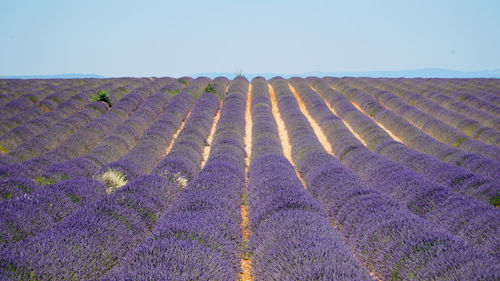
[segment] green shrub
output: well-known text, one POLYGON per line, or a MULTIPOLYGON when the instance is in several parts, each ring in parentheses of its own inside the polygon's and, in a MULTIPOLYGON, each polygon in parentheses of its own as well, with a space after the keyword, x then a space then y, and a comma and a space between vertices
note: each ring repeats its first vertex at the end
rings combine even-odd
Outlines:
POLYGON ((107 103, 110 107, 112 106, 111 99, 108 92, 104 89, 99 89, 101 90, 98 90, 96 95, 92 95, 90 98, 90 101, 102 101, 107 103))
POLYGON ((490 203, 497 208, 500 208, 500 193, 499 193, 496 195, 492 198, 491 197, 490 203))
POLYGON ((207 87, 205 88, 204 92, 209 93, 217 94, 217 90, 214 86, 213 84, 209 83, 207 87))
POLYGON ((169 90, 168 93, 172 96, 174 96, 180 92, 180 89, 176 89, 178 90, 169 90))

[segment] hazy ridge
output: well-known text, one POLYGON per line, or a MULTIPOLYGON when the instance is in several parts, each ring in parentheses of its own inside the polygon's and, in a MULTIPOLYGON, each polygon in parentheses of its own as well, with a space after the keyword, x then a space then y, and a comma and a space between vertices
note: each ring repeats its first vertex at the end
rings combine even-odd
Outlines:
MULTIPOLYGON (((288 78, 296 76, 301 77, 313 76, 320 77, 330 76, 337 77, 368 77, 407 78, 488 78, 500 78, 500 69, 467 72, 448 69, 434 68, 426 68, 422 69, 405 70, 393 71, 369 71, 347 72, 343 71, 329 72, 313 71, 309 72, 288 74, 278 73, 240 73, 249 79, 259 76, 263 76, 267 79, 277 76, 288 78)), ((0 79, 47 79, 64 78, 68 79, 73 78, 112 78, 96 74, 71 74, 39 75, 22 75, 0 76, 0 79)), ((205 76, 211 78, 222 76, 230 78, 233 78, 239 74, 235 72, 205 72, 201 73, 187 75, 193 77, 205 76)), ((162 75, 166 77, 171 75, 162 75)))
MULTIPOLYGON (((251 79, 257 76, 262 76, 268 79, 272 77, 279 76, 286 78, 295 77, 293 76, 302 77, 312 76, 321 77, 329 76, 338 77, 367 77, 408 78, 419 78, 417 77, 426 78, 500 78, 500 69, 467 72, 447 69, 433 68, 426 68, 424 69, 405 70, 395 71, 374 71, 352 72, 344 72, 340 71, 336 72, 324 72, 316 71, 292 74, 268 73, 241 73, 247 78, 251 79)), ((210 72, 206 73, 201 73, 190 75, 194 77, 203 76, 214 78, 218 76, 224 76, 230 78, 235 77, 239 73, 231 72, 210 72)))

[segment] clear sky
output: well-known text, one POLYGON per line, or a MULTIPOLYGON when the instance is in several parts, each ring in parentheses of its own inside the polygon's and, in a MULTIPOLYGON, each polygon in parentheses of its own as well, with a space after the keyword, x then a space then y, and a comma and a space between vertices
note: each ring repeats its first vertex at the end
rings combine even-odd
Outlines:
POLYGON ((159 1, 55 0, 0 0, 0 75, 43 75, 67 73, 92 73, 108 76, 175 76, 188 75, 204 72, 244 72, 301 73, 311 71, 351 71, 400 70, 432 67, 471 71, 500 68, 500 0, 483 1, 433 0, 300 1, 254 0, 159 1))

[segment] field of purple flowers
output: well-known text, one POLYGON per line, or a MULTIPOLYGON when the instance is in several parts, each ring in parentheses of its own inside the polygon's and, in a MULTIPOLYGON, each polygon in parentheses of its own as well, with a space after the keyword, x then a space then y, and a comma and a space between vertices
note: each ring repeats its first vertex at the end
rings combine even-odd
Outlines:
POLYGON ((255 78, 250 81, 239 75, 232 80, 225 78, 124 78, 94 79, 0 80, 0 280, 482 280, 500 281, 500 79, 402 79, 374 78, 255 78))

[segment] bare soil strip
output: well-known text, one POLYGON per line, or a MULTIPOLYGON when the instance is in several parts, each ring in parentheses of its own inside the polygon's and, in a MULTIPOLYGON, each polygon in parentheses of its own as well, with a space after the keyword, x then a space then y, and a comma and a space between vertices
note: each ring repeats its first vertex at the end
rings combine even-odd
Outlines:
POLYGON ((367 143, 354 131, 350 125, 341 118, 339 116, 333 107, 325 100, 325 104, 327 105, 331 112, 341 119, 344 124, 355 137, 366 147, 368 147, 367 143))
MULTIPOLYGON (((392 134, 392 132, 388 130, 381 124, 374 119, 367 115, 366 112, 361 109, 357 104, 352 101, 350 101, 352 105, 358 109, 361 112, 365 114, 365 116, 370 117, 370 119, 373 121, 381 128, 390 136, 395 140, 401 143, 403 143, 401 139, 400 139, 396 136, 392 134)), ((326 101, 325 102, 326 104, 326 101)))
POLYGON ((251 95, 252 86, 253 85, 249 84, 248 96, 246 106, 245 118, 246 123, 245 132, 245 139, 244 139, 246 155, 246 160, 247 170, 249 166, 251 159, 252 137, 252 128, 253 126, 251 109, 252 93, 251 95))
POLYGON ((222 105, 222 100, 217 111, 217 112, 212 122, 212 126, 208 137, 207 138, 207 144, 204 148, 203 150, 202 157, 201 168, 203 168, 207 160, 210 153, 211 145, 212 142, 214 137, 215 129, 216 131, 216 126, 220 117, 220 112, 222 105))
POLYGON ((276 121, 283 151, 284 156, 289 160, 289 162, 293 163, 291 153, 291 143, 290 145, 288 134, 285 125, 278 108, 277 101, 274 91, 271 85, 269 83, 268 85, 269 91, 272 108, 272 112, 276 121))
POLYGON ((277 124, 279 136, 283 150, 283 154, 292 165, 296 172, 297 176, 301 181, 304 187, 307 188, 304 179, 300 175, 293 161, 291 153, 292 148, 289 139, 286 127, 279 111, 276 97, 272 85, 268 84, 269 91, 272 109, 272 112, 277 124))
MULTIPOLYGON (((253 85, 249 84, 248 94, 246 106, 245 119, 245 135, 244 140, 246 156, 245 181, 245 188, 242 201, 241 208, 241 213, 242 221, 240 226, 241 228, 244 246, 248 241, 250 234, 250 230, 248 224, 248 214, 246 200, 248 192, 248 170, 250 163, 251 159, 252 137, 252 127, 253 125, 251 111, 251 89, 253 85)), ((239 280, 244 281, 250 281, 254 279, 251 275, 251 260, 247 253, 242 253, 240 261, 241 268, 241 272, 239 280)))
MULTIPOLYGON (((212 126, 208 137, 207 138, 207 144, 204 148, 202 155, 201 169, 202 168, 203 168, 206 163, 207 160, 210 153, 211 144, 213 140, 216 129, 217 124, 220 117, 220 109, 221 111, 223 101, 221 100, 218 110, 212 122, 212 126)), ((226 94, 229 88, 229 84, 228 84, 225 89, 226 94)))
POLYGON ((315 134, 325 150, 330 154, 333 155, 333 153, 330 142, 328 140, 322 129, 312 117, 308 112, 305 105, 300 97, 297 93, 295 89, 289 83, 289 86, 297 101, 299 105, 299 107, 302 113, 306 118, 310 124, 315 134))
MULTIPOLYGON (((291 90, 298 102, 301 111, 311 125, 315 134, 326 151, 331 155, 335 156, 331 148, 331 145, 326 136, 321 128, 312 117, 309 113, 305 105, 301 99, 298 95, 295 89, 290 85, 289 86, 291 90)), ((366 144, 352 129, 345 121, 341 119, 348 129, 366 146, 366 144)), ((370 272, 372 279, 377 281, 381 281, 380 277, 374 272, 370 272)), ((338 116, 326 100, 325 103, 330 109, 334 114, 338 116)), ((335 224, 331 225, 335 228, 335 224)))
POLYGON ((172 139, 170 143, 165 150, 165 152, 163 156, 166 156, 170 151, 171 150, 176 139, 183 128, 185 123, 188 119, 191 113, 191 110, 190 110, 187 115, 185 119, 183 121, 181 125, 174 135, 173 135, 172 139))

